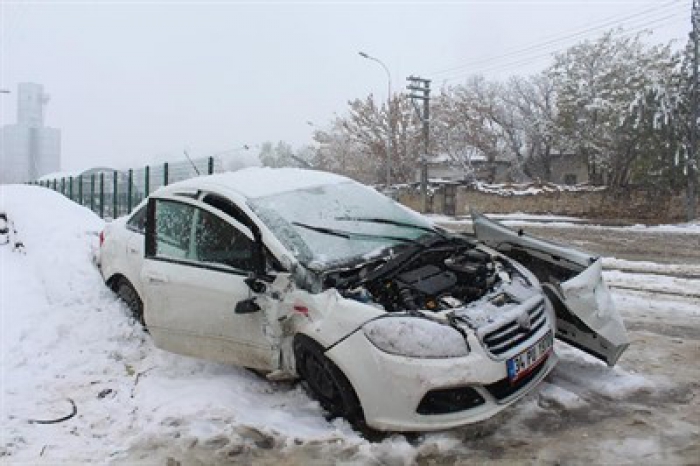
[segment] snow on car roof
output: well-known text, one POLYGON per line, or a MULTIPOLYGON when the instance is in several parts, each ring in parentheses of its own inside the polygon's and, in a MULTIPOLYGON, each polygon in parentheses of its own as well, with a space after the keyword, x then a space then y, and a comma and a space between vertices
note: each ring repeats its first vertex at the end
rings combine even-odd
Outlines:
POLYGON ((207 186, 225 188, 236 192, 248 198, 256 198, 318 186, 346 182, 351 180, 339 175, 320 171, 294 168, 251 167, 241 170, 194 178, 173 184, 164 189, 171 190, 179 188, 201 188, 207 186))

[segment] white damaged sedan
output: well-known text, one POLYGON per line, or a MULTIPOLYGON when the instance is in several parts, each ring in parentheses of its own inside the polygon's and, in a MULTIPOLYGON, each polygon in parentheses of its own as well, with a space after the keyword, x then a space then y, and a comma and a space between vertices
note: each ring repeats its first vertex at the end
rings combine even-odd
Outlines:
POLYGON ((110 223, 103 232, 99 263, 104 279, 127 302, 137 318, 144 322, 158 347, 177 353, 249 367, 265 373, 272 380, 299 378, 332 416, 343 416, 356 425, 382 431, 429 431, 459 426, 488 418, 534 389, 557 363, 552 340, 559 338, 613 365, 630 343, 602 278, 601 261, 595 257, 518 233, 480 216, 474 215, 475 236, 447 233, 425 218, 365 186, 340 176, 310 170, 258 168, 188 180, 159 189, 129 217, 110 223))

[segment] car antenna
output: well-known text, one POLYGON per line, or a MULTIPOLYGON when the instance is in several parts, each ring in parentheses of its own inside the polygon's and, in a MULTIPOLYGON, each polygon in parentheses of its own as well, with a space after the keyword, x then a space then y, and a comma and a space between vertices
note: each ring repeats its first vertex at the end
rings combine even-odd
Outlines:
POLYGON ((189 156, 187 150, 183 150, 184 154, 187 159, 191 164, 194 170, 198 176, 202 176, 196 166, 192 160, 189 156))

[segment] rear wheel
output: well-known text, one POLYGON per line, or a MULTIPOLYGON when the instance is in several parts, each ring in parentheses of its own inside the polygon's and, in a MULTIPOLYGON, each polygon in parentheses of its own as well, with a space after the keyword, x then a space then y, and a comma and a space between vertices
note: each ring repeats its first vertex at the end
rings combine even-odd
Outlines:
POLYGON ((121 300, 124 301, 131 312, 132 317, 145 328, 145 324, 143 308, 143 303, 135 290, 129 281, 123 278, 119 278, 114 286, 114 290, 121 300))
POLYGON ((329 414, 329 418, 341 417, 345 418, 361 432, 367 436, 376 434, 376 432, 366 426, 363 412, 358 398, 354 389, 342 371, 329 359, 324 354, 323 347, 310 338, 303 335, 297 335, 294 342, 294 347, 297 371, 304 381, 306 388, 314 398, 318 400, 322 406, 329 414))

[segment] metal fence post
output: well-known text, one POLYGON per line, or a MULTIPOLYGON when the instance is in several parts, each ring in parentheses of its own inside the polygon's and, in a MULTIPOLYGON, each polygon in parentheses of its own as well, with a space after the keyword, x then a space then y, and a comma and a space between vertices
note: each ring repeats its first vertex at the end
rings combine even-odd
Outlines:
POLYGON ((115 219, 118 217, 118 172, 115 170, 113 173, 113 193, 112 218, 115 219))
POLYGON ((94 213, 95 211, 95 173, 91 173, 90 188, 90 208, 94 213))
POLYGON ((104 172, 100 172, 100 183, 99 204, 99 212, 100 218, 104 219, 104 172))
POLYGON ((84 206, 83 201, 83 178, 81 173, 78 177, 78 194, 79 204, 84 206))
POLYGON ((66 185, 65 181, 65 177, 62 177, 61 180, 60 186, 60 190, 61 194, 65 196, 65 185, 66 185))
POLYGON ((72 202, 73 199, 73 192, 74 194, 73 185, 73 178, 72 175, 69 179, 69 197, 72 202))
POLYGON ((127 213, 130 213, 132 209, 133 181, 133 169, 129 169, 128 174, 128 178, 127 199, 127 213))
POLYGON ((150 193, 150 167, 146 165, 145 169, 145 173, 144 192, 144 196, 147 197, 150 193))
POLYGON ((208 174, 210 175, 214 173, 214 157, 212 156, 210 156, 208 160, 208 174))
POLYGON ((163 166, 163 185, 166 186, 168 185, 168 180, 169 176, 168 169, 168 164, 166 161, 163 166))

